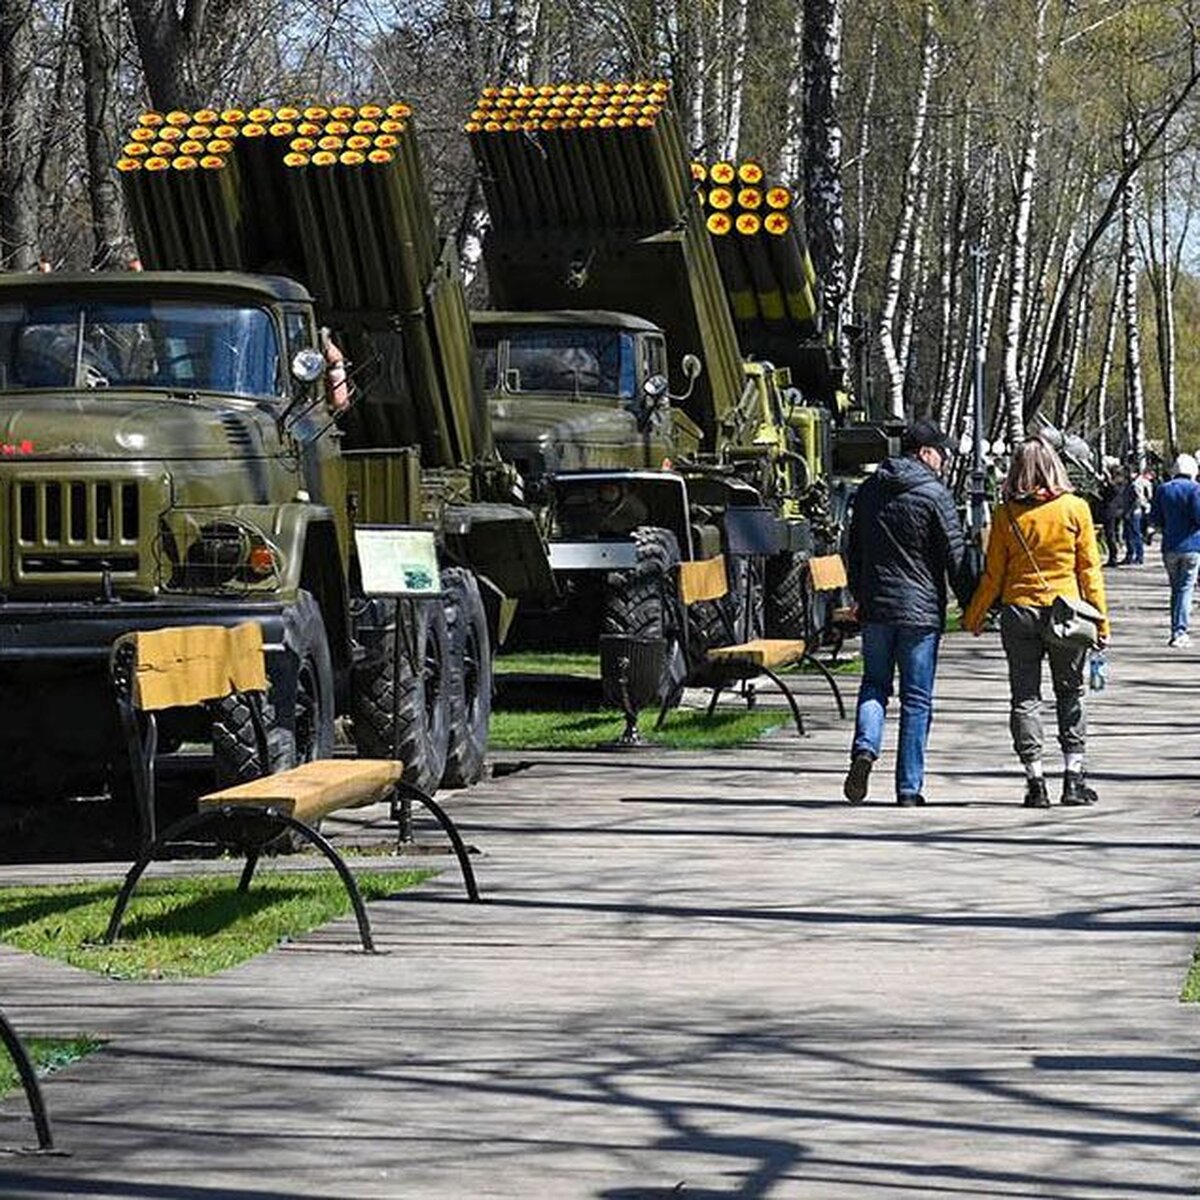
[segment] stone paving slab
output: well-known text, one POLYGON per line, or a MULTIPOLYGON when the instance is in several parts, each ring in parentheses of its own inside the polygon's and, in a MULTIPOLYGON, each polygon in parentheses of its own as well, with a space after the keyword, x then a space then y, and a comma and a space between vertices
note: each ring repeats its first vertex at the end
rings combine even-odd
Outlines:
MULTIPOLYGON (((1024 811, 1007 737, 1005 669, 996 638, 951 637, 945 644, 926 808, 896 809, 882 761, 871 803, 851 808, 839 800, 849 728, 835 720, 819 679, 800 682, 812 732, 803 742, 788 731, 742 752, 555 756, 450 802, 473 845, 487 905, 465 904, 452 865, 420 890, 370 906, 381 955, 363 956, 350 918, 209 981, 120 984, 0 948, 3 1005, 25 1033, 91 1031, 110 1039, 105 1050, 47 1082, 46 1095, 66 1159, 0 1158, 0 1194, 16 1196, 211 1197, 760 1197, 1195 1197, 1200 1194, 1200 1066, 1196 1010, 1176 999, 1198 934, 1197 720, 1200 654, 1166 650, 1161 570, 1110 573, 1118 613, 1111 685, 1092 707, 1092 769, 1103 799, 1095 810, 1024 811)), ((0 1104, 0 1143, 30 1138, 19 1096, 0 1104)), ((4 868, 0 880, 28 878, 30 868, 4 868)))

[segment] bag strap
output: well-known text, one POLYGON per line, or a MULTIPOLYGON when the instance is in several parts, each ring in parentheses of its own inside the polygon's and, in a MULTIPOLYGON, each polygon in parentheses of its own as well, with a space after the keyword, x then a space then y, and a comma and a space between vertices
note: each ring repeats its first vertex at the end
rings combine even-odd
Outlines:
POLYGON ((1034 569, 1043 588, 1047 593, 1051 590, 1017 522, 1008 502, 1006 502, 1003 507, 1016 537, 1034 569))

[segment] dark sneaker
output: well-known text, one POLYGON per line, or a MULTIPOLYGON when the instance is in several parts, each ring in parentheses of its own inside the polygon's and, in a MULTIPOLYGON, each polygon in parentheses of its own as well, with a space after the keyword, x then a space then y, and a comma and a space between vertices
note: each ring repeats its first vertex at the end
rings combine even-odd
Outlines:
POLYGON ((924 797, 917 793, 902 793, 897 798, 896 803, 901 806, 914 806, 923 805, 927 802, 924 797))
POLYGON ((1034 808, 1047 808, 1051 806, 1046 782, 1044 777, 1028 779, 1024 802, 1024 806, 1034 808))
POLYGON ((869 779, 874 760, 868 753, 857 753, 852 757, 852 761, 844 782, 843 793, 847 801, 851 803, 861 803, 868 793, 869 779))
POLYGON ((1069 771, 1064 773, 1061 804, 1071 806, 1082 806, 1095 804, 1098 800, 1098 793, 1086 783, 1084 775, 1080 772, 1073 772, 1069 771))

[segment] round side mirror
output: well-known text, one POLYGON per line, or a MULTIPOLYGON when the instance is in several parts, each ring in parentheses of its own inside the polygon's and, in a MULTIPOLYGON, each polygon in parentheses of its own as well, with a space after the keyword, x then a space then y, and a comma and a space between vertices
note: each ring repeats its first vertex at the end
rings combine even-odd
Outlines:
POLYGON ((315 383, 324 374, 326 367, 325 357, 319 349, 309 347, 297 351, 292 360, 291 371, 294 378, 300 382, 307 384, 315 383))
POLYGON ((684 374, 689 380, 694 380, 701 374, 703 369, 701 361, 695 354, 688 353, 684 355, 681 361, 681 367, 684 374))
POLYGON ((665 375, 655 373, 646 379, 643 386, 643 390, 650 399, 657 400, 666 395, 668 388, 668 381, 665 375))

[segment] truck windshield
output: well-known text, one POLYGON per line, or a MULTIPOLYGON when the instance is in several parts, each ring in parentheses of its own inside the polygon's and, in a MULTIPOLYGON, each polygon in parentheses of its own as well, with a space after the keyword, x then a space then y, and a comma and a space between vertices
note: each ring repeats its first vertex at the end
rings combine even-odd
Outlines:
POLYGON ((634 395, 636 380, 635 343, 631 334, 618 330, 588 327, 530 327, 503 329, 476 328, 476 340, 479 360, 486 387, 496 391, 500 385, 498 372, 504 370, 503 388, 508 391, 529 393, 533 392, 590 393, 631 400, 634 395))
POLYGON ((74 388, 157 389, 191 393, 201 391, 248 397, 275 397, 282 392, 281 360, 275 328, 268 311, 256 308, 167 301, 148 303, 105 302, 99 303, 0 304, 0 392, 74 388))

